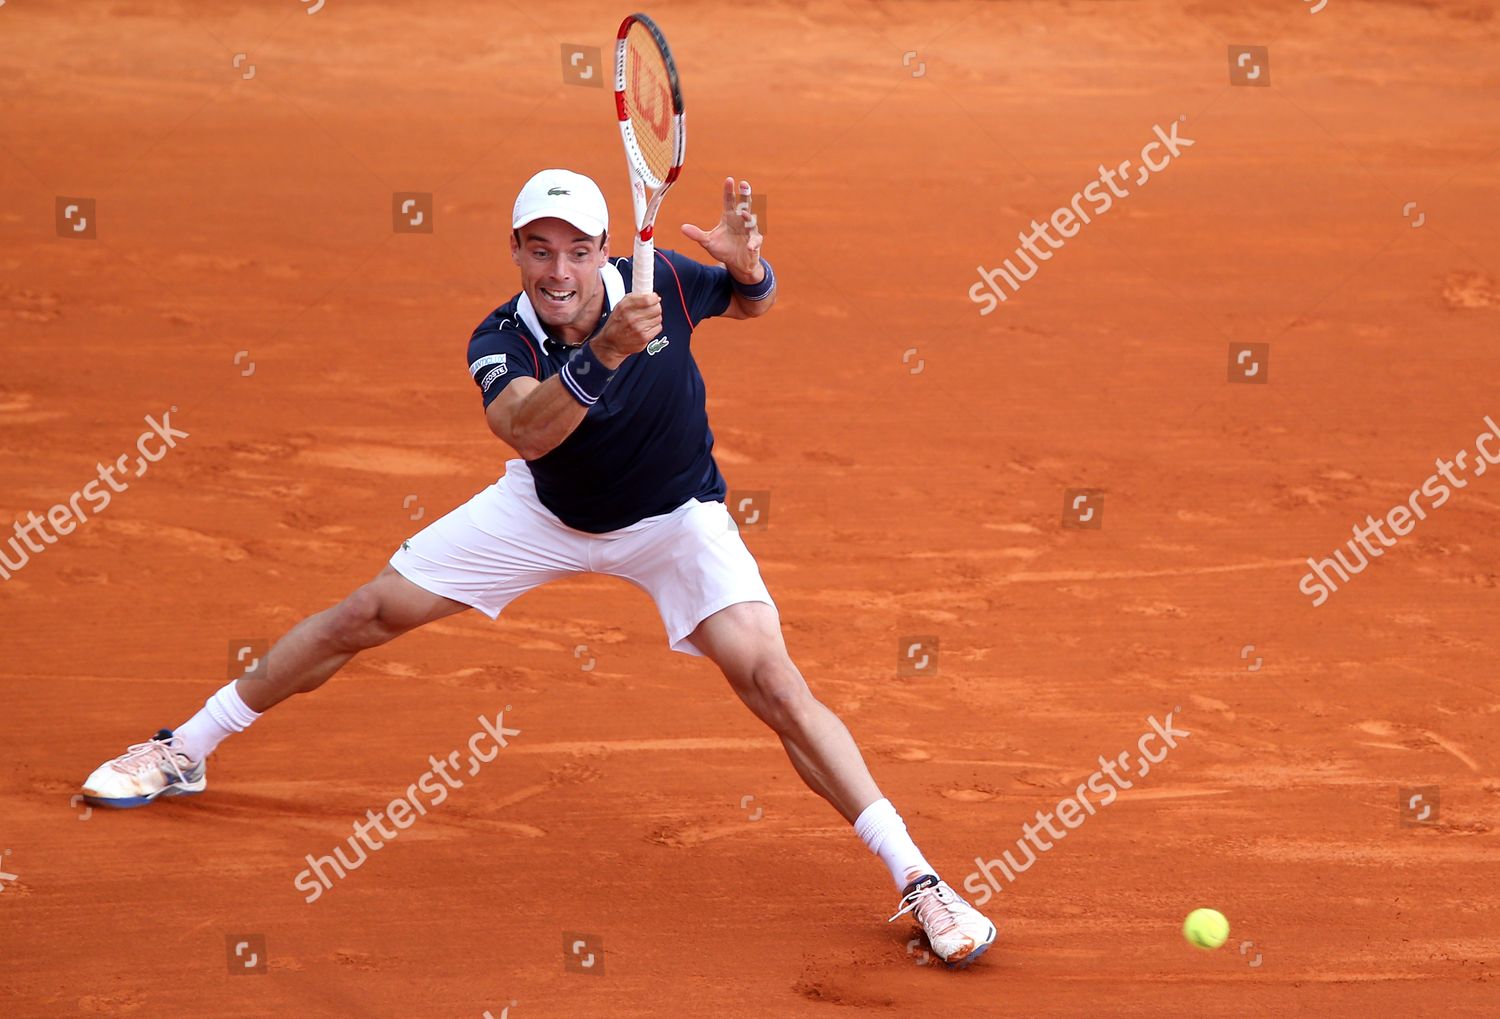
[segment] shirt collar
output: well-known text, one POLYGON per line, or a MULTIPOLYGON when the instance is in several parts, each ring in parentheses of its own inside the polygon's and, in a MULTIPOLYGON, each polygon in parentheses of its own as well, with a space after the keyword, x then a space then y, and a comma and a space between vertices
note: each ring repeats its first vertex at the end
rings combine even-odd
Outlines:
MULTIPOLYGON (((517 315, 541 344, 546 352, 568 349, 563 344, 551 338, 543 327, 536 313, 528 294, 523 291, 517 303, 517 315)), ((605 287, 605 299, 602 320, 624 295, 625 285, 621 273, 612 262, 606 261, 599 271, 605 287)))

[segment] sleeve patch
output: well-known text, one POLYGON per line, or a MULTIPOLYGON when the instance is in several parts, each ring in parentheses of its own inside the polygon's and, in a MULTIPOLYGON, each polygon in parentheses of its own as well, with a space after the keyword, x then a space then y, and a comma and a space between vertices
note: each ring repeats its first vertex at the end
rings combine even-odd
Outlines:
POLYGON ((507 373, 508 369, 504 363, 505 355, 501 354, 489 358, 485 358, 475 364, 486 362, 497 363, 479 384, 482 391, 487 394, 494 381, 507 373))
POLYGON ((477 379, 479 371, 483 368, 490 365, 499 365, 504 366, 505 362, 505 354, 501 354, 489 355, 478 359, 469 365, 469 370, 472 376, 477 379))

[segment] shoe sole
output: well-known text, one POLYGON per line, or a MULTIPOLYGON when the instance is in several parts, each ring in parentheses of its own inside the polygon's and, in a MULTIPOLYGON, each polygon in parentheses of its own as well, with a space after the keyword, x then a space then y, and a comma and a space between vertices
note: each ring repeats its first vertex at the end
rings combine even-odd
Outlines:
POLYGON ((169 786, 151 796, 114 798, 96 796, 85 792, 82 799, 88 804, 109 809, 131 809, 146 806, 165 796, 189 796, 201 794, 206 788, 206 782, 195 787, 177 785, 169 786))
POLYGON ((958 970, 966 969, 987 952, 994 942, 997 933, 992 926, 989 940, 959 961, 946 963, 947 968, 958 970))

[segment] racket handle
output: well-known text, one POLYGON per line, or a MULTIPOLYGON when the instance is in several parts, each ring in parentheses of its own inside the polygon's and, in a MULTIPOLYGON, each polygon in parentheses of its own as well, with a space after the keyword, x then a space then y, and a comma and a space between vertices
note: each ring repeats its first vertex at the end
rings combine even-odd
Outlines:
POLYGON ((632 293, 648 293, 654 290, 654 241, 649 240, 643 241, 637 234, 634 249, 632 280, 632 293))

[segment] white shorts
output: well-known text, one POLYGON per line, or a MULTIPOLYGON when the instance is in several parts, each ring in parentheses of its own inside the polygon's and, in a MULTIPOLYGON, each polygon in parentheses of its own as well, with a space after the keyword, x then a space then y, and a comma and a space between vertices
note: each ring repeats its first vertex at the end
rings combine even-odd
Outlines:
POLYGON ((610 533, 593 534, 569 528, 539 502, 531 473, 524 460, 508 460, 502 479, 403 543, 389 562, 403 577, 427 591, 471 606, 494 619, 515 598, 549 581, 576 574, 592 572, 620 577, 643 589, 656 601, 672 650, 694 655, 703 654, 687 638, 705 618, 730 605, 753 600, 774 605, 754 560, 724 504, 693 499, 669 513, 651 517, 610 533))

